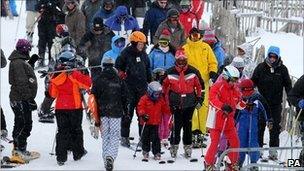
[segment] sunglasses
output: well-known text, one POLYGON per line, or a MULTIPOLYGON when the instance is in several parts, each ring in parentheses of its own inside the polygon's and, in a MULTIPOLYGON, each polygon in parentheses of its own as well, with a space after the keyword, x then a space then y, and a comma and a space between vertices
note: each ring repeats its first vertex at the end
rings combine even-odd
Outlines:
POLYGON ((165 40, 161 40, 157 43, 159 43, 159 45, 164 46, 168 46, 169 45, 169 41, 165 40))
POLYGON ((277 59, 279 57, 277 55, 273 54, 269 54, 268 56, 269 58, 273 58, 277 59))

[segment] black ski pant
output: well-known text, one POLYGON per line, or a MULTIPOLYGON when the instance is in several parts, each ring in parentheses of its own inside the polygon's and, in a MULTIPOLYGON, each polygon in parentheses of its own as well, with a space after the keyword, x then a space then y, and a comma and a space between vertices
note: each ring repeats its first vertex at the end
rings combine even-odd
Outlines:
POLYGON ((272 147, 279 147, 280 144, 279 139, 279 135, 281 131, 281 127, 280 124, 281 120, 282 106, 280 105, 276 105, 274 106, 270 106, 270 116, 272 116, 273 122, 273 127, 270 131, 270 137, 269 146, 272 147))
POLYGON ((26 149, 27 143, 27 139, 30 135, 31 129, 32 131, 32 112, 31 112, 29 103, 26 101, 10 101, 10 104, 15 116, 14 121, 13 135, 14 145, 15 149, 18 150, 25 151, 26 149))
POLYGON ((48 47, 49 57, 48 59, 50 60, 51 58, 51 49, 56 32, 55 29, 56 26, 54 24, 50 23, 42 23, 38 22, 38 34, 39 38, 38 43, 38 51, 39 55, 41 54, 45 54, 46 50, 46 46, 48 47))
MULTIPOLYGON (((141 97, 144 95, 145 91, 145 90, 140 91, 133 89, 129 89, 130 103, 128 110, 128 114, 127 115, 123 115, 121 125, 121 137, 129 137, 130 131, 130 127, 132 119, 134 114, 134 110, 136 107, 141 97)), ((139 134, 140 136, 142 126, 138 123, 139 130, 139 134)))
POLYGON ((265 119, 262 118, 263 116, 260 118, 259 119, 258 124, 259 122, 258 129, 258 139, 259 147, 263 147, 264 143, 264 135, 266 124, 266 123, 265 119))
POLYGON ((173 113, 174 117, 174 124, 170 139, 171 146, 172 145, 178 145, 181 139, 180 133, 181 135, 181 129, 183 129, 183 144, 186 145, 191 145, 192 143, 192 130, 191 132, 192 126, 192 117, 194 110, 195 107, 187 107, 189 108, 180 109, 176 108, 172 108, 173 113))
POLYGON ((142 150, 146 152, 149 152, 151 149, 151 141, 152 143, 152 152, 154 155, 159 154, 160 154, 161 150, 160 140, 159 138, 158 129, 158 125, 146 125, 143 131, 142 140, 142 150))
POLYGON ((70 146, 73 153, 73 158, 80 158, 84 153, 83 133, 82 126, 82 122, 83 114, 82 109, 77 109, 73 110, 55 110, 55 114, 57 122, 58 131, 56 137, 56 149, 57 161, 65 162, 67 159, 67 150, 68 150, 70 146))

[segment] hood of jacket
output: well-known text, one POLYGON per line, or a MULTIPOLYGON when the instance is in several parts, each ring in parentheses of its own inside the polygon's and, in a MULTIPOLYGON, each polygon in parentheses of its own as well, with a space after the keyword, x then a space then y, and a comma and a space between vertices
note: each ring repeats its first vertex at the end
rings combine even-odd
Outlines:
POLYGON ((116 53, 120 53, 121 52, 123 48, 121 49, 120 49, 116 46, 115 45, 115 41, 123 37, 119 36, 120 35, 115 35, 111 40, 112 43, 111 44, 112 51, 116 53))
POLYGON ((30 57, 19 53, 17 50, 14 50, 11 55, 10 55, 8 59, 10 60, 21 59, 25 60, 29 60, 30 57))
POLYGON ((249 43, 244 43, 236 47, 242 49, 245 53, 244 58, 247 58, 252 59, 253 45, 252 45, 249 43))
POLYGON ((128 11, 126 7, 124 6, 118 6, 115 11, 115 15, 118 19, 120 16, 128 15, 128 11))

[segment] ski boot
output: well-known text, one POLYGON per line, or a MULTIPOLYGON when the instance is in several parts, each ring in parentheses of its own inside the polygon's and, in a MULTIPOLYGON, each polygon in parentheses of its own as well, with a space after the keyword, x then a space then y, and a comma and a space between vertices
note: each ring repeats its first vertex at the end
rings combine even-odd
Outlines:
POLYGON ((128 138, 129 137, 121 137, 121 146, 125 147, 130 148, 130 142, 128 138))
POLYGON ((28 163, 31 159, 31 153, 28 151, 24 150, 24 151, 13 149, 12 152, 12 156, 10 160, 14 163, 18 163, 23 164, 28 163))
POLYGON ((171 145, 170 149, 170 153, 172 158, 176 158, 178 149, 178 145, 171 145))
POLYGON ((237 163, 232 164, 228 163, 226 163, 226 166, 225 171, 239 171, 239 167, 237 163))
POLYGON ((113 169, 114 159, 110 156, 106 156, 106 158, 105 167, 106 171, 112 171, 113 169))
POLYGON ((83 154, 79 156, 73 156, 74 161, 78 161, 79 160, 83 157, 88 153, 87 150, 84 149, 83 154))
POLYGON ((158 153, 154 155, 154 160, 161 160, 161 155, 162 154, 158 153))
POLYGON ((65 162, 59 161, 57 161, 58 166, 63 166, 65 162))
POLYGON ((144 162, 148 162, 149 158, 149 152, 143 151, 142 154, 143 154, 143 158, 142 161, 144 162))
POLYGON ((192 150, 192 149, 191 145, 184 145, 184 152, 185 158, 191 158, 192 150))
POLYGON ((255 166, 252 167, 248 170, 251 171, 258 171, 259 169, 259 167, 255 166))
POLYGON ((274 161, 278 160, 278 152, 275 150, 269 150, 269 158, 268 156, 269 160, 273 160, 274 161))
POLYGON ((215 171, 215 166, 213 165, 208 165, 205 161, 204 163, 205 171, 215 171))
POLYGON ((198 138, 200 134, 201 134, 203 133, 199 130, 195 130, 193 131, 192 132, 192 142, 193 148, 200 148, 201 145, 199 141, 199 138, 198 138))

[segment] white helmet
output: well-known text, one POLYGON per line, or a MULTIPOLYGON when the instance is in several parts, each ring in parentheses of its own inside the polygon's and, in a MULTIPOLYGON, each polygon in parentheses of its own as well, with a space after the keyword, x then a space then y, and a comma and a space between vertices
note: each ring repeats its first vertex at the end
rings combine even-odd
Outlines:
POLYGON ((240 74, 239 70, 235 67, 231 65, 226 66, 223 70, 223 73, 222 74, 224 79, 233 81, 239 79, 240 75, 240 74))
POLYGON ((245 67, 245 63, 243 58, 239 57, 234 57, 232 63, 231 61, 231 65, 237 68, 244 68, 245 67))

